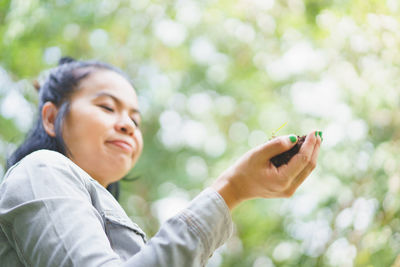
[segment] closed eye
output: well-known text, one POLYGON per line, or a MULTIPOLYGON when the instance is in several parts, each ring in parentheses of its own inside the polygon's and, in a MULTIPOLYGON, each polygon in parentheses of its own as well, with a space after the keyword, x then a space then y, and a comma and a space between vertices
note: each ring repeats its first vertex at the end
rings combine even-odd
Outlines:
MULTIPOLYGON (((106 105, 97 105, 101 108, 107 111, 108 112, 114 112, 114 109, 106 105)), ((139 127, 140 126, 138 120, 134 118, 131 118, 132 122, 134 123, 136 127, 139 127)))
POLYGON ((109 112, 114 112, 114 109, 108 106, 104 105, 100 105, 98 106, 105 110, 109 112))
POLYGON ((131 119, 137 128, 138 127, 140 126, 138 122, 135 118, 131 118, 131 119))

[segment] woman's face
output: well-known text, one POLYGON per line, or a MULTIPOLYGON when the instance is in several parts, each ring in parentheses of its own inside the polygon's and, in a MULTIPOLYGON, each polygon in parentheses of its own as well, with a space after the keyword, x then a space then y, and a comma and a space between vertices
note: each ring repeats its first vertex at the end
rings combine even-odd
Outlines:
POLYGON ((108 70, 96 70, 81 81, 77 90, 71 97, 70 110, 64 121, 62 132, 64 141, 70 152, 69 158, 104 186, 121 179, 134 165, 140 156, 143 146, 142 134, 138 127, 141 119, 139 114, 137 97, 134 89, 128 81, 118 73, 108 70))

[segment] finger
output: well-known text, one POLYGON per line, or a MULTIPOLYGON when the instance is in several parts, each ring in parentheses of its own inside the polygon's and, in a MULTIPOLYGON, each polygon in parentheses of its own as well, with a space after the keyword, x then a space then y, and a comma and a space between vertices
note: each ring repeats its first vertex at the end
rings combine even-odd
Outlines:
POLYGON ((319 135, 318 134, 319 131, 312 131, 307 135, 305 140, 303 144, 300 149, 298 154, 303 154, 311 157, 312 154, 314 150, 314 146, 315 146, 318 139, 320 139, 319 135))
POLYGON ((321 142, 322 142, 321 138, 317 138, 317 141, 313 151, 310 164, 306 167, 303 170, 296 178, 293 182, 291 187, 293 191, 294 192, 304 181, 316 167, 318 157, 320 149, 321 142))
POLYGON ((305 140, 301 147, 299 152, 291 159, 287 165, 284 165, 278 168, 278 170, 286 180, 291 178, 294 179, 310 164, 315 144, 319 138, 315 136, 315 130, 307 135, 305 140))
POLYGON ((264 162, 269 160, 271 158, 286 151, 291 149, 297 142, 298 140, 297 136, 293 135, 289 135, 285 136, 281 136, 276 138, 264 144, 257 147, 253 150, 253 155, 257 158, 264 162))

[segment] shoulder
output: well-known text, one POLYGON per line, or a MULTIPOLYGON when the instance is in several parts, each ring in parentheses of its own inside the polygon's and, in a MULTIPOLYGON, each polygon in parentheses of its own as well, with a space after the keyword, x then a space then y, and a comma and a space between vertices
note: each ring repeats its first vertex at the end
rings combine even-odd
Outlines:
POLYGON ((33 152, 26 156, 13 166, 17 167, 22 165, 23 167, 32 166, 38 166, 36 167, 42 166, 63 165, 68 165, 72 163, 72 161, 62 154, 58 152, 55 151, 42 149, 37 151, 33 152))
POLYGON ((42 149, 31 153, 27 155, 15 164, 9 168, 5 175, 7 177, 16 170, 18 170, 35 167, 54 166, 58 166, 62 165, 66 166, 72 163, 72 161, 62 154, 55 151, 42 149))
POLYGON ((8 180, 10 176, 11 177, 18 176, 17 174, 24 173, 26 178, 30 177, 34 177, 35 179, 39 179, 45 174, 53 173, 55 175, 55 179, 62 176, 86 178, 82 180, 82 182, 86 179, 92 179, 89 175, 73 162, 69 158, 58 152, 49 150, 38 150, 26 156, 9 169, 5 175, 4 180, 8 180))
POLYGON ((73 196, 86 198, 88 196, 87 189, 91 177, 68 158, 60 153, 48 150, 39 150, 28 155, 8 170, 0 186, 0 200, 10 196, 17 197, 23 200, 27 201, 40 198, 45 198, 53 196, 73 196))

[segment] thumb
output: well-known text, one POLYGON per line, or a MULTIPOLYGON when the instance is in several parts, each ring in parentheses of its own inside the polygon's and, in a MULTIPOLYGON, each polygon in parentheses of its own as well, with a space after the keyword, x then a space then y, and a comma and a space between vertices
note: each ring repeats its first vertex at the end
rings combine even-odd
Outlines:
POLYGON ((254 155, 257 158, 264 162, 268 160, 277 155, 289 150, 297 143, 298 139, 296 135, 286 135, 288 136, 283 136, 277 137, 264 144, 259 146, 260 147, 255 148, 254 155))

